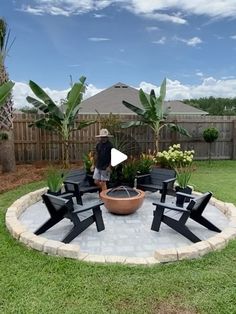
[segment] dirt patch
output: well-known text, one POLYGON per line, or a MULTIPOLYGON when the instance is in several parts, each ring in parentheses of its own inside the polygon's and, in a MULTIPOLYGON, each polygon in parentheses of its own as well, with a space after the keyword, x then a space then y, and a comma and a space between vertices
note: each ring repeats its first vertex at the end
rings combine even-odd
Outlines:
MULTIPOLYGON (((49 166, 49 164, 45 162, 40 162, 33 164, 16 165, 16 172, 6 173, 3 174, 0 168, 0 193, 7 192, 5 191, 11 190, 28 183, 39 181, 45 179, 45 175, 47 170, 49 166)), ((71 164, 71 168, 74 168, 81 167, 81 163, 71 164)), ((57 167, 61 167, 58 164, 57 167)))
POLYGON ((0 183, 1 181, 0 189, 0 193, 2 193, 12 189, 14 189, 19 186, 32 182, 39 181, 43 179, 44 179, 45 175, 44 175, 47 168, 47 166, 39 168, 34 165, 18 165, 16 166, 16 170, 15 172, 7 173, 0 173, 0 183))

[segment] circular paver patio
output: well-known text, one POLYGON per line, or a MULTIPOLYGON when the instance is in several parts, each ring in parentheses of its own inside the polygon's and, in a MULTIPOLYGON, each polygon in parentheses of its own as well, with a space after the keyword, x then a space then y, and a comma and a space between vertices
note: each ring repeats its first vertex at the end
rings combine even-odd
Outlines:
MULTIPOLYGON (((187 225, 202 241, 195 244, 173 230, 164 224, 161 224, 160 232, 156 232, 151 230, 154 206, 151 204, 159 199, 159 193, 154 193, 146 192, 145 200, 141 208, 136 212, 130 215, 125 216, 115 215, 108 212, 104 206, 101 207, 105 226, 105 230, 101 232, 97 232, 95 224, 92 225, 82 233, 69 244, 65 244, 60 241, 71 228, 71 222, 65 219, 40 236, 36 236, 32 233, 50 217, 47 210, 40 198, 43 190, 32 193, 15 202, 6 214, 6 224, 13 235, 29 246, 47 253, 61 255, 91 261, 133 263, 149 264, 199 257, 212 250, 224 247, 228 240, 236 236, 236 210, 233 204, 228 204, 213 199, 204 212, 204 215, 224 232, 218 233, 209 230, 189 219, 187 225), (21 230, 16 231, 18 226, 21 226, 21 230), (10 220, 14 218, 14 223, 10 220), (15 218, 13 212, 15 212, 15 218)), ((83 199, 85 204, 98 198, 98 193, 84 195, 83 199)), ((167 196, 167 202, 174 202, 174 198, 167 196)))

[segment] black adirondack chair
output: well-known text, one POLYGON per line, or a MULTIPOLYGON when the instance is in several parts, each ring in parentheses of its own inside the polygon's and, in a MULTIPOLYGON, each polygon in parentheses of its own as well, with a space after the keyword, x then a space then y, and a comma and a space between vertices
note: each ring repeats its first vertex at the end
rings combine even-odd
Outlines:
POLYGON ((135 177, 137 181, 137 188, 142 190, 144 191, 148 191, 155 192, 159 190, 161 194, 161 202, 165 202, 167 194, 171 195, 175 195, 174 184, 174 183, 176 179, 176 174, 174 170, 170 169, 160 168, 154 167, 149 174, 139 175, 135 177))
POLYGON ((211 191, 206 193, 200 196, 193 199, 189 202, 185 208, 176 206, 174 204, 170 204, 158 202, 152 204, 157 208, 153 211, 154 216, 152 224, 151 229, 158 232, 162 221, 164 223, 193 242, 197 242, 201 241, 186 225, 187 220, 190 218, 202 225, 210 230, 217 232, 221 232, 222 231, 208 220, 202 216, 202 214, 208 203, 212 195, 211 191))
POLYGON ((78 205, 74 204, 72 198, 67 199, 49 194, 43 194, 42 197, 44 202, 51 217, 40 227, 35 231, 36 235, 42 234, 63 219, 66 218, 70 219, 74 226, 65 237, 62 242, 66 243, 70 242, 93 223, 96 222, 97 231, 99 232, 105 229, 100 206, 104 204, 101 201, 97 201, 83 205, 78 205))
POLYGON ((91 193, 99 191, 99 188, 95 185, 93 181, 92 176, 88 175, 84 169, 75 169, 77 170, 72 170, 67 174, 65 179, 64 182, 63 181, 66 193, 73 193, 73 196, 75 196, 78 204, 82 205, 83 204, 82 199, 82 195, 85 193, 91 193))

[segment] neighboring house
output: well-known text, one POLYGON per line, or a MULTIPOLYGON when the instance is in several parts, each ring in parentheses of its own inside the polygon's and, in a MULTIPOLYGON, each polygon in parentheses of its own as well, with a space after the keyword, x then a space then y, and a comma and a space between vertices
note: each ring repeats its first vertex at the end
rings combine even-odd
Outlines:
MULTIPOLYGON (((139 98, 139 90, 131 87, 123 83, 120 82, 112 86, 85 100, 81 104, 81 109, 79 113, 84 114, 96 114, 94 113, 107 114, 111 113, 116 114, 135 114, 123 105, 122 101, 124 100, 136 106, 142 107, 139 98)), ((180 101, 165 101, 164 104, 165 109, 167 109, 171 115, 207 115, 208 113, 204 111, 198 109, 184 103, 180 101)))

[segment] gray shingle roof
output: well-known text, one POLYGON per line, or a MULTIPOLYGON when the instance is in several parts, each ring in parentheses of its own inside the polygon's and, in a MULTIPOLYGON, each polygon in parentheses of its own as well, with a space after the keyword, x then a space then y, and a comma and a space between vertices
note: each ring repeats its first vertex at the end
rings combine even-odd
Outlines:
MULTIPOLYGON (((91 114, 99 112, 101 114, 107 114, 111 113, 118 114, 135 114, 121 103, 124 100, 134 105, 142 108, 139 98, 139 92, 138 90, 120 82, 118 82, 112 86, 85 100, 81 104, 81 108, 80 113, 85 114, 91 114)), ((164 101, 164 108, 169 110, 169 114, 188 115, 205 115, 209 113, 198 109, 191 106, 187 105, 180 101, 164 101)))

